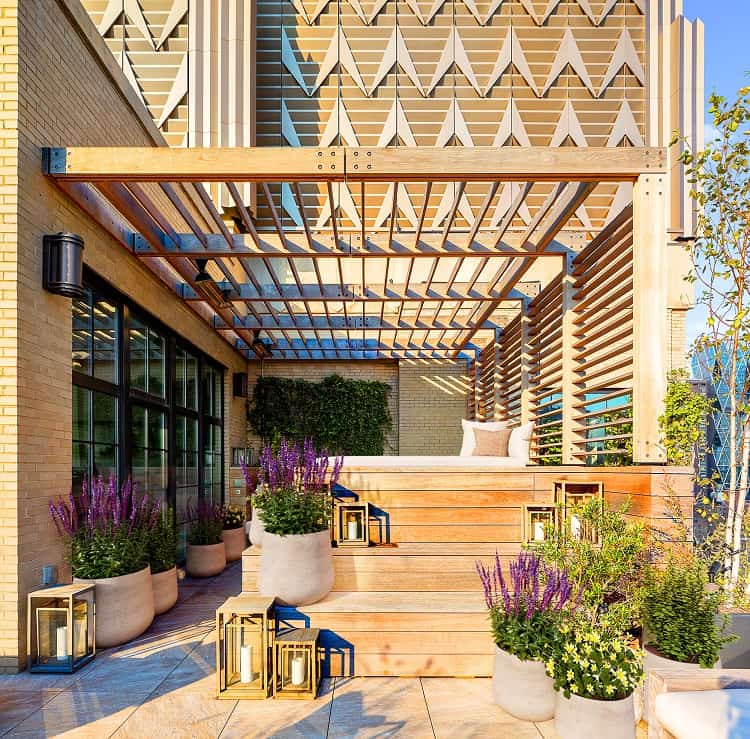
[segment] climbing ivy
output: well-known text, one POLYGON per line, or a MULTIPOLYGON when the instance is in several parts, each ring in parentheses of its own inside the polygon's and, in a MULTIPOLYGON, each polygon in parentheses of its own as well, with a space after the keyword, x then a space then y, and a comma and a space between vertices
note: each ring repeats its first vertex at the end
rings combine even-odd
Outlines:
POLYGON ((318 382, 278 377, 263 377, 258 379, 248 411, 248 418, 251 429, 267 444, 281 437, 298 441, 311 438, 318 448, 327 448, 331 453, 375 456, 384 454, 387 434, 392 429, 392 421, 388 407, 389 385, 383 382, 348 379, 332 374, 318 382))

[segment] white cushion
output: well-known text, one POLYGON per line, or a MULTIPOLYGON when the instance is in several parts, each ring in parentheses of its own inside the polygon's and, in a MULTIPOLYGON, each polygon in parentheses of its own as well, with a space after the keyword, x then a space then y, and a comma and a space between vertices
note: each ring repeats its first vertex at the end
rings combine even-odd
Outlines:
POLYGON ((473 428, 480 427, 489 431, 495 431, 500 429, 507 428, 508 423, 504 421, 496 422, 479 422, 462 419, 463 439, 460 456, 464 457, 468 456, 472 456, 476 443, 473 428))
POLYGON ((678 739, 738 739, 750 737, 750 689, 727 689, 719 690, 672 692, 663 693, 656 696, 654 707, 655 717, 661 727, 678 739))
POLYGON ((535 423, 531 422, 514 428, 509 439, 508 452, 509 457, 518 460, 521 464, 525 465, 529 463, 529 458, 530 442, 535 423))

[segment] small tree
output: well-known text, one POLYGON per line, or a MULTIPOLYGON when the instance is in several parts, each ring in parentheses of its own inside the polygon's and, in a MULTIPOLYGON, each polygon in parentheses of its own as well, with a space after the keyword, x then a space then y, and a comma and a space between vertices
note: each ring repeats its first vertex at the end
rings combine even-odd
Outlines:
POLYGON ((729 400, 727 411, 729 428, 729 472, 726 490, 726 515, 721 524, 724 528, 724 585, 728 597, 735 589, 740 577, 743 521, 749 484, 750 442, 750 417, 748 413, 748 395, 750 375, 741 365, 750 345, 750 171, 750 87, 742 87, 733 102, 712 93, 708 110, 717 136, 701 151, 695 152, 686 147, 680 158, 686 169, 692 197, 697 206, 697 239, 689 245, 694 267, 691 279, 699 285, 697 300, 708 312, 706 331, 696 341, 695 349, 716 358, 712 368, 715 384, 724 382, 729 400))

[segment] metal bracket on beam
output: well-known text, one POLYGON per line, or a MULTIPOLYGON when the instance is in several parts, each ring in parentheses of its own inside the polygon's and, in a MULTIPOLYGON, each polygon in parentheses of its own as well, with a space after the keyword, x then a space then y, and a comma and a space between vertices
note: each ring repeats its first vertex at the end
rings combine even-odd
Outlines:
POLYGON ((64 147, 45 147, 43 150, 43 166, 45 174, 52 175, 65 174, 67 170, 67 149, 64 147))

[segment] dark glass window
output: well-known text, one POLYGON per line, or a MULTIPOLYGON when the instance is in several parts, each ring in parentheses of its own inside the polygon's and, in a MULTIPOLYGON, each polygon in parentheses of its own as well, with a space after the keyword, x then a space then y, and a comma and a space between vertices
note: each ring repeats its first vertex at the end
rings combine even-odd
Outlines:
POLYGON ((166 391, 166 340, 162 335, 136 318, 131 316, 129 330, 130 378, 132 387, 154 396, 164 398, 166 391))
POLYGON ((101 476, 107 479, 111 474, 118 475, 119 449, 117 430, 118 404, 116 396, 73 385, 73 484, 75 490, 80 487, 84 478, 101 476))
POLYGON ((139 489, 147 491, 166 500, 168 484, 167 414, 165 411, 137 405, 133 405, 132 410, 131 452, 132 458, 132 475, 134 482, 138 483, 139 489))
POLYGON ((73 301, 72 320, 73 341, 72 346, 73 371, 90 376, 112 384, 118 384, 117 354, 118 350, 117 310, 114 304, 95 295, 92 291, 88 291, 87 297, 73 301))

